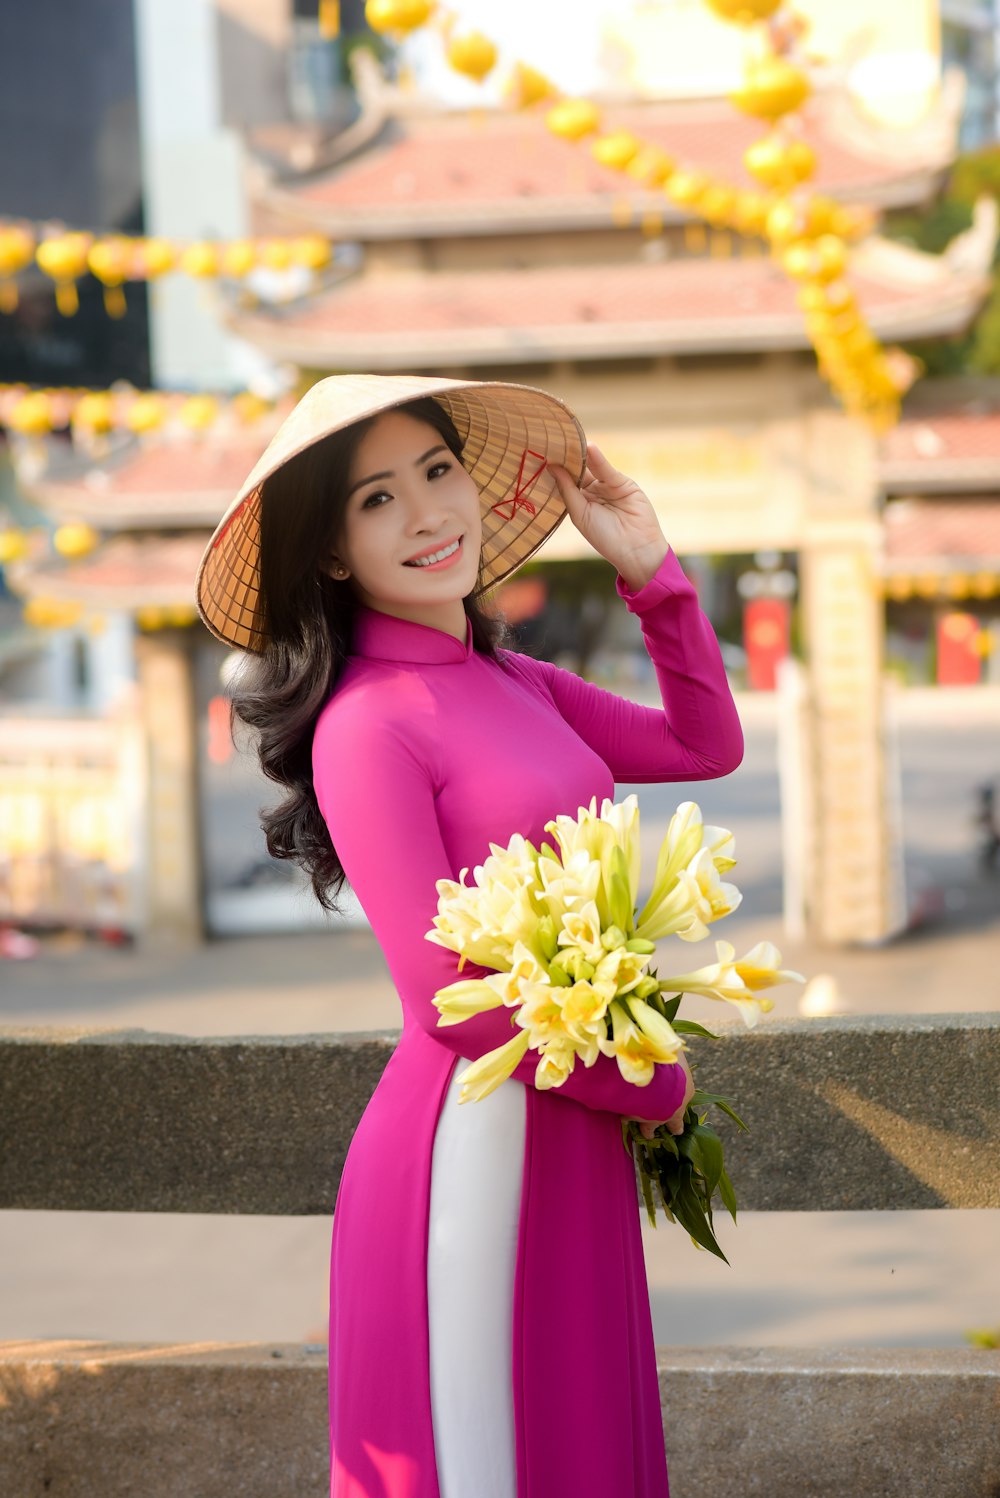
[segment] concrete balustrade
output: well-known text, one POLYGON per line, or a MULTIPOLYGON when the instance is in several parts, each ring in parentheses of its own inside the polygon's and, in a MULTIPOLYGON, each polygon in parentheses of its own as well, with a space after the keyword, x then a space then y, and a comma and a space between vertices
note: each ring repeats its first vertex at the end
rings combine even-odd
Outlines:
MULTIPOLYGON (((0 1206, 10 1208, 328 1215, 352 1132, 398 1038, 398 1033, 199 1039, 134 1030, 0 1027, 0 1206)), ((737 1018, 716 1023, 721 1039, 691 1043, 714 1089, 733 1098, 751 1133, 719 1120, 741 1210, 829 1210, 1000 1207, 1000 1018, 976 1015, 769 1020, 748 1031, 737 1018)), ((327 1491, 326 1349, 299 1345, 183 1345, 34 1342, 0 1344, 0 1493, 112 1498, 224 1498, 323 1498, 327 1491)), ((658 1356, 672 1497, 867 1498, 995 1498, 1000 1488, 1000 1352, 990 1350, 663 1348, 658 1356)))

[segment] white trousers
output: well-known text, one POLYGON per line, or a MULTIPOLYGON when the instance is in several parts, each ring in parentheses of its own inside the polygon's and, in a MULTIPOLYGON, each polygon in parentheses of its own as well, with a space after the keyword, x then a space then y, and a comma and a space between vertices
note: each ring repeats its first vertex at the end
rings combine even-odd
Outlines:
POLYGON ((427 1275, 431 1398, 435 1449, 441 1498, 517 1498, 512 1380, 512 1334, 513 1292, 522 1186, 527 1101, 525 1084, 509 1078, 484 1099, 459 1105, 460 1075, 470 1063, 459 1056, 442 1108, 434 1140, 429 1215, 427 1275))

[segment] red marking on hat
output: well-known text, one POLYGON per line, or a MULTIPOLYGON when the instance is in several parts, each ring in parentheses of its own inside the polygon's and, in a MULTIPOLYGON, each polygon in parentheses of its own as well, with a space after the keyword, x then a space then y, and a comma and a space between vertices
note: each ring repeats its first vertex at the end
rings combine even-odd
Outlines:
POLYGON ((533 516, 536 512, 536 506, 525 497, 527 490, 531 488, 546 466, 547 459, 541 454, 525 447, 521 455, 514 495, 510 501, 506 500, 498 502, 491 507, 492 512, 499 513, 502 519, 507 520, 513 519, 519 506, 524 508, 533 516), (527 457, 529 456, 541 460, 538 467, 526 480, 523 476, 527 457), (510 503, 510 513, 504 513, 504 506, 510 503))

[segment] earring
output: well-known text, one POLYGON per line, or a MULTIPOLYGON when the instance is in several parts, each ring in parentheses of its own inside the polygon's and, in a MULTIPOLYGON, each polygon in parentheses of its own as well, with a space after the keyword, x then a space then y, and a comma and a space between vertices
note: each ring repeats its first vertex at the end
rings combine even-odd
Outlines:
POLYGON ((348 570, 341 562, 334 565, 334 576, 338 578, 345 578, 348 574, 348 570))

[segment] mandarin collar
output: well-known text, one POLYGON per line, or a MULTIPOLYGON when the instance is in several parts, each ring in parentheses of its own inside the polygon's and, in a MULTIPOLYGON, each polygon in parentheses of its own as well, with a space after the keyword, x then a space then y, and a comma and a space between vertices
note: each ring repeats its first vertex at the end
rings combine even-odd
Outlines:
POLYGON ((355 617, 352 653, 363 657, 396 662, 437 664, 464 663, 474 654, 471 619, 466 618, 466 638, 464 644, 445 630, 377 610, 359 603, 355 617))

